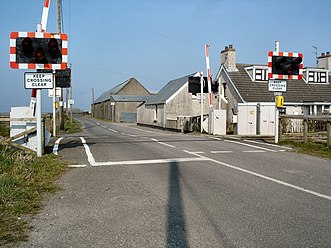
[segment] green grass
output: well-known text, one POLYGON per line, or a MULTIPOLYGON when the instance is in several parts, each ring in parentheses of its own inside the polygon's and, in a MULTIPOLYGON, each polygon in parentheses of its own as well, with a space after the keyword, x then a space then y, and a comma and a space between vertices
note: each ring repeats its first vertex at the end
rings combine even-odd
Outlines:
POLYGON ((26 234, 29 227, 29 220, 41 207, 41 201, 45 193, 52 193, 58 191, 59 189, 55 182, 61 174, 65 172, 67 168, 66 164, 52 154, 38 158, 33 154, 4 145, 0 145, 0 246, 7 244, 14 244, 18 242, 26 240, 27 236, 26 234))
POLYGON ((0 136, 5 137, 9 137, 10 133, 9 124, 9 122, 5 122, 7 123, 0 123, 0 136))
POLYGON ((72 122, 70 119, 66 119, 64 125, 64 132, 67 133, 76 133, 81 132, 81 123, 74 119, 72 119, 72 122))
POLYGON ((297 152, 307 154, 314 156, 320 157, 327 158, 331 159, 331 148, 328 148, 325 143, 315 142, 310 142, 304 143, 301 141, 285 140, 287 141, 282 141, 278 144, 284 145, 288 145, 295 149, 297 152))

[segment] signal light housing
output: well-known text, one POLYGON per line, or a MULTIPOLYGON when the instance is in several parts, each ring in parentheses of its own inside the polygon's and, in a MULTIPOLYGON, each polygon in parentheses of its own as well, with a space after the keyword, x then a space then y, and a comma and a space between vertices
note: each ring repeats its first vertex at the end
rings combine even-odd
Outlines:
POLYGON ((10 67, 14 69, 43 69, 64 70, 67 68, 68 56, 68 39, 66 34, 41 33, 25 32, 12 32, 10 35, 10 67))
MULTIPOLYGON (((201 93, 200 77, 189 76, 188 81, 188 92, 193 94, 194 95, 198 94, 196 93, 201 93)), ((219 84, 217 81, 211 84, 211 89, 213 93, 217 93, 218 92, 218 88, 219 84)), ((203 93, 207 93, 209 92, 208 89, 207 77, 204 77, 204 81, 205 83, 203 87, 203 93)))
POLYGON ((269 52, 268 55, 268 78, 271 79, 297 79, 301 80, 302 78, 303 64, 303 56, 301 53, 279 52, 269 52))

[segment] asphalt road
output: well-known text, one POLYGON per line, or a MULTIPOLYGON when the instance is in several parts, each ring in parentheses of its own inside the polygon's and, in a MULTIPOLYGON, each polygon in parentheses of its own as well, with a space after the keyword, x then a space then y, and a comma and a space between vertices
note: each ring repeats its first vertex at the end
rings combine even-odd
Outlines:
POLYGON ((132 124, 115 124, 87 118, 80 118, 84 125, 84 132, 77 135, 63 137, 54 148, 54 152, 68 161, 72 168, 60 181, 62 191, 46 200, 44 209, 34 220, 29 239, 22 247, 331 247, 331 161, 294 153, 290 149, 261 142, 203 135, 183 134, 137 126, 132 124))

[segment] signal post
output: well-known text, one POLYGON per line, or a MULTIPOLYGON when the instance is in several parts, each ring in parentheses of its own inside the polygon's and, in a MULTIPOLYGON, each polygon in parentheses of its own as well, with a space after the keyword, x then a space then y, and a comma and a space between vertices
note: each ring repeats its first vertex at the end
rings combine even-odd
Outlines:
POLYGON ((283 92, 286 92, 287 84, 287 80, 302 80, 303 62, 303 56, 301 53, 285 52, 279 52, 279 43, 277 43, 275 52, 270 51, 268 54, 268 77, 269 81, 268 86, 268 91, 273 91, 275 96, 275 143, 278 143, 279 139, 279 110, 283 108, 284 101, 284 97, 282 95, 283 92))
MULTIPOLYGON (((46 76, 45 72, 43 75, 42 71, 47 70, 67 70, 68 54, 68 39, 66 34, 58 34, 41 32, 41 25, 38 25, 37 32, 10 32, 10 67, 13 69, 33 69, 38 70, 40 77, 46 76)), ((42 126, 41 113, 42 109, 41 102, 41 89, 44 84, 35 84, 35 87, 31 88, 36 91, 36 108, 32 110, 31 115, 37 117, 37 155, 42 157, 42 126)), ((45 88, 52 88, 53 84, 52 87, 48 86, 45 88)), ((52 80, 54 85, 56 83, 52 80)))

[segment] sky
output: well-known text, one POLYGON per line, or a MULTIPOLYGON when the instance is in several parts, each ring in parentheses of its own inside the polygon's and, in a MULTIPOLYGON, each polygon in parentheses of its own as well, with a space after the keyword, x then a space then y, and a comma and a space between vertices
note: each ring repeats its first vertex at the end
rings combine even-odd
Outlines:
MULTIPOLYGON (((74 108, 88 111, 92 102, 92 88, 94 89, 95 99, 105 91, 133 77, 149 90, 155 92, 159 90, 169 81, 198 71, 206 72, 204 45, 209 44, 211 75, 216 76, 220 63, 220 52, 231 43, 237 51, 237 62, 251 64, 267 64, 267 53, 275 49, 275 41, 280 41, 280 51, 303 53, 304 59, 304 67, 312 67, 316 65, 315 46, 319 55, 323 52, 331 51, 331 0, 325 0, 62 0, 62 32, 68 34, 69 46, 69 62, 72 66, 72 77, 74 108)), ((24 89, 24 70, 11 69, 9 65, 9 33, 15 31, 25 31, 34 32, 41 21, 44 0, 0 0, 0 112, 9 112, 11 107, 29 105, 31 90, 24 89)), ((46 32, 57 33, 57 0, 51 0, 46 32)), ((42 104, 43 112, 52 112, 52 99, 48 97, 47 90, 42 90, 42 104)))

